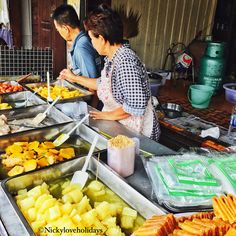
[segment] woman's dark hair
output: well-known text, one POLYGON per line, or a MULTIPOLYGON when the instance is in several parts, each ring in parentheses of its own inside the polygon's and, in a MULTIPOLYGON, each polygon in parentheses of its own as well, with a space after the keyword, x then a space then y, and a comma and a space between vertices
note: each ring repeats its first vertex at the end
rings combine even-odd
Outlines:
POLYGON ((67 25, 71 27, 72 28, 76 28, 80 27, 80 21, 77 14, 75 10, 71 5, 64 4, 62 5, 61 5, 53 11, 52 16, 51 14, 52 19, 56 21, 59 25, 67 25))
POLYGON ((104 4, 102 4, 95 10, 90 13, 85 21, 86 29, 92 31, 92 32, 95 37, 99 37, 99 35, 104 36, 102 37, 112 45, 120 43, 124 42, 123 41, 123 24, 121 19, 118 13, 110 8, 104 4))

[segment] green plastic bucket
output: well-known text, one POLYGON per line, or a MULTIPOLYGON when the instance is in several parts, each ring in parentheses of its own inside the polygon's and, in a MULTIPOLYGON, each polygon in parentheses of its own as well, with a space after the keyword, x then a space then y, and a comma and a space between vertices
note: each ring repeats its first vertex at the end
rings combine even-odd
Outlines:
POLYGON ((214 88, 210 86, 206 85, 192 85, 189 87, 188 94, 188 98, 192 106, 195 108, 203 109, 208 107, 212 96, 214 92, 214 88))

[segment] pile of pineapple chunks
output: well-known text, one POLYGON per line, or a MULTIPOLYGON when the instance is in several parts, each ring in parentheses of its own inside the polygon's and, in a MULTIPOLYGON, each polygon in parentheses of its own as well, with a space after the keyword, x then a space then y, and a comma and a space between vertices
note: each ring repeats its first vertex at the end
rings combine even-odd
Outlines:
POLYGON ((53 190, 57 189, 58 185, 50 186, 45 183, 39 185, 28 191, 27 189, 19 190, 16 199, 17 204, 34 231, 36 235, 50 235, 50 233, 42 233, 42 228, 60 228, 79 229, 92 228, 100 231, 95 233, 66 233, 62 234, 52 233, 53 236, 61 235, 72 236, 76 235, 93 236, 97 235, 118 236, 125 236, 127 231, 129 235, 136 230, 139 226, 143 224, 144 220, 136 211, 132 209, 125 203, 114 193, 102 183, 96 180, 90 182, 88 186, 81 190, 80 186, 76 184, 71 184, 70 181, 63 182, 60 186, 61 190, 60 198, 54 197, 53 190))

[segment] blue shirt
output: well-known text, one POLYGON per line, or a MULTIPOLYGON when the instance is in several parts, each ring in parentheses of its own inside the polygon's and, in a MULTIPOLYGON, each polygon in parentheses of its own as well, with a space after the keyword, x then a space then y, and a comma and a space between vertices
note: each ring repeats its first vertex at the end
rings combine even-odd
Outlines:
POLYGON ((81 31, 77 36, 74 41, 71 48, 70 55, 71 53, 72 65, 73 73, 77 75, 80 75, 85 76, 91 78, 96 78, 100 76, 101 66, 101 58, 93 47, 90 40, 89 36, 83 31, 81 31))

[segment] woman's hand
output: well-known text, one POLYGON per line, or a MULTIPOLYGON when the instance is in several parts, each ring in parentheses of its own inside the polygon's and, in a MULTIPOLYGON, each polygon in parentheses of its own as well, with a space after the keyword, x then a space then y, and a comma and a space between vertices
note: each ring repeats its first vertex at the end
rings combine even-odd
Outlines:
POLYGON ((76 75, 74 74, 73 73, 70 69, 64 69, 60 72, 59 79, 63 79, 63 80, 65 79, 71 82, 76 82, 76 78, 75 80, 76 75))
POLYGON ((90 117, 95 120, 103 119, 106 120, 119 120, 127 118, 131 115, 130 114, 125 112, 122 107, 120 107, 112 111, 91 111, 90 113, 90 117))
POLYGON ((65 80, 65 79, 73 83, 77 83, 83 86, 93 90, 97 90, 97 81, 96 83, 97 78, 90 78, 83 76, 76 75, 69 69, 64 69, 60 72, 59 79, 65 80))
POLYGON ((111 112, 103 112, 97 111, 99 112, 91 111, 90 113, 90 117, 95 120, 103 119, 106 120, 114 120, 111 114, 109 113, 111 112))

